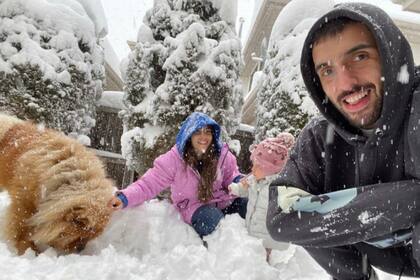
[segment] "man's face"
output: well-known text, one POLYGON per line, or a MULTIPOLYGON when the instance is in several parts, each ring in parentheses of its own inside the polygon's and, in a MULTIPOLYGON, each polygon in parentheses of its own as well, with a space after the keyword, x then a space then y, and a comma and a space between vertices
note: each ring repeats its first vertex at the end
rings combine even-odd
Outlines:
POLYGON ((372 128, 381 113, 383 92, 381 78, 381 67, 379 55, 375 41, 369 30, 363 25, 359 23, 354 23, 346 26, 342 32, 334 36, 328 36, 319 40, 314 44, 312 56, 317 74, 320 80, 323 89, 329 99, 351 124, 357 127, 367 129, 372 128))

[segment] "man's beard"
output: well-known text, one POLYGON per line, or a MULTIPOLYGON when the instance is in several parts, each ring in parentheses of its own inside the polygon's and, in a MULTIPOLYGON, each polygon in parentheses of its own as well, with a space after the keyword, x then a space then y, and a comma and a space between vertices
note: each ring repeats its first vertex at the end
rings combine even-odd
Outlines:
MULTIPOLYGON (((339 110, 341 113, 348 121, 352 126, 363 129, 368 129, 373 128, 374 123, 380 118, 383 102, 383 92, 380 92, 377 96, 377 100, 375 101, 374 108, 368 112, 364 113, 349 114, 340 106, 339 110), (364 114, 361 116, 360 118, 360 114, 364 114), (356 116, 357 118, 351 117, 356 116)), ((371 83, 367 83, 363 85, 354 85, 350 91, 345 91, 341 93, 337 100, 341 100, 346 96, 355 92, 365 91, 371 89, 371 92, 368 94, 377 94, 377 89, 375 85, 371 83)))

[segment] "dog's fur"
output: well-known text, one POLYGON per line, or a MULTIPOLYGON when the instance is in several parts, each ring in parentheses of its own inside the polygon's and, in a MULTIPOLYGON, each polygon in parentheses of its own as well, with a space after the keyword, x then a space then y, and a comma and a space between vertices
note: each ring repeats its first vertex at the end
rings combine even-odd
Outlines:
POLYGON ((16 248, 19 254, 23 254, 29 247, 39 252, 49 246, 56 248, 59 252, 68 253, 79 251, 84 248, 87 242, 101 233, 108 222, 112 211, 107 207, 107 203, 113 194, 113 184, 111 180, 107 179, 101 162, 95 155, 81 144, 59 132, 41 127, 4 114, 0 114, 0 187, 7 190, 12 201, 6 213, 5 230, 5 236, 16 248))

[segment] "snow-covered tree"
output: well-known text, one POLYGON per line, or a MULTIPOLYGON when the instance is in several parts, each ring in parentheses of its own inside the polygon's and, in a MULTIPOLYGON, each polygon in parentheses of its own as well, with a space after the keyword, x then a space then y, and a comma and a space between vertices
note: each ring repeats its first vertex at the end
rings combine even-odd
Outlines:
POLYGON ((234 31, 234 23, 236 16, 236 1, 184 0, 155 0, 153 8, 147 12, 138 34, 138 41, 134 50, 130 53, 125 70, 125 102, 128 109, 121 112, 125 126, 125 133, 123 137, 123 156, 128 160, 128 164, 140 173, 144 172, 158 155, 168 150, 173 144, 181 122, 194 111, 200 111, 208 114, 221 124, 226 130, 224 134, 225 140, 234 133, 239 123, 239 114, 242 103, 241 85, 239 81, 239 68, 241 63, 240 42, 234 31))
POLYGON ((257 98, 257 112, 256 141, 258 142, 267 137, 276 137, 281 131, 286 131, 291 133, 297 135, 310 118, 319 113, 309 96, 302 79, 300 71, 300 57, 303 44, 309 29, 319 16, 332 7, 332 0, 327 0, 310 2, 303 0, 295 0, 286 5, 279 15, 274 25, 270 39, 265 66, 263 70, 264 76, 264 80, 262 88, 258 93, 257 98))
POLYGON ((9 112, 25 119, 31 119, 62 131, 79 135, 87 135, 90 129, 95 123, 95 102, 102 92, 102 82, 104 78, 103 55, 102 48, 98 45, 97 30, 94 22, 88 14, 93 11, 92 1, 72 0, 54 2, 39 0, 0 0, 0 110, 9 112))

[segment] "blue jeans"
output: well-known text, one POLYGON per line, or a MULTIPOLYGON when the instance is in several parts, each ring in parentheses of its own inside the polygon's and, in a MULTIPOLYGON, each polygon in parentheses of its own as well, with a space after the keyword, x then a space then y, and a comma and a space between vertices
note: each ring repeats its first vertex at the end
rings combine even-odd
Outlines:
POLYGON ((196 210, 192 216, 191 222, 192 226, 197 233, 202 237, 211 233, 215 230, 218 224, 223 217, 227 214, 231 214, 238 213, 244 219, 246 215, 248 198, 236 198, 227 208, 221 209, 211 205, 204 205, 200 207, 196 210))

